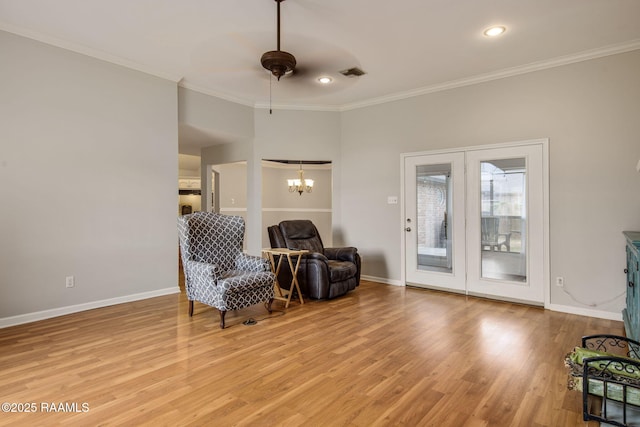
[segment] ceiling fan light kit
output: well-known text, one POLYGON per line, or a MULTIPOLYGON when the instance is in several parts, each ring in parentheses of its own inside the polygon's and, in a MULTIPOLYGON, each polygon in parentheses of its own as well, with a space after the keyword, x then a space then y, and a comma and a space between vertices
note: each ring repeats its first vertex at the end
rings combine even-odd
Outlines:
POLYGON ((293 71, 296 65, 296 60, 293 55, 285 51, 280 50, 280 3, 285 0, 274 0, 277 4, 277 50, 265 52, 261 58, 261 63, 264 68, 268 70, 278 79, 284 75, 293 71))
POLYGON ((269 51, 264 53, 261 58, 261 62, 263 67, 268 70, 279 80, 283 75, 293 71, 296 65, 296 60, 294 56, 287 52, 278 50, 276 51, 269 51))

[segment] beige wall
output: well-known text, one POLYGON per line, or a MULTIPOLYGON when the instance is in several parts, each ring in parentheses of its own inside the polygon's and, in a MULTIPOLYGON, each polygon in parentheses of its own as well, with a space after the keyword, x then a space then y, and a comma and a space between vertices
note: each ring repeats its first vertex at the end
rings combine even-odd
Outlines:
POLYGON ((0 264, 0 326, 135 299, 177 291, 176 201, 177 197, 177 88, 175 83, 0 31, 0 118, 0 264), (65 276, 75 276, 75 288, 65 288, 65 276))

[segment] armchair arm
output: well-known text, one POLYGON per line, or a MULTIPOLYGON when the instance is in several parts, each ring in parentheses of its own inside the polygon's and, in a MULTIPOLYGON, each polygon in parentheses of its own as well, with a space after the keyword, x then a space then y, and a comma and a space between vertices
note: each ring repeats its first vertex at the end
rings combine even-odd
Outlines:
POLYGON ((236 259, 236 270, 257 272, 264 271, 270 271, 269 261, 267 259, 260 257, 244 254, 246 253, 241 253, 236 259))
POLYGON ((191 260, 187 260, 185 266, 185 273, 189 282, 196 284, 211 282, 215 283, 218 279, 222 277, 222 272, 218 265, 205 263, 191 260))
POLYGON ((343 247, 341 248, 325 248, 324 252, 327 258, 330 259, 340 261, 348 261, 356 263, 357 257, 357 248, 353 247, 343 247))

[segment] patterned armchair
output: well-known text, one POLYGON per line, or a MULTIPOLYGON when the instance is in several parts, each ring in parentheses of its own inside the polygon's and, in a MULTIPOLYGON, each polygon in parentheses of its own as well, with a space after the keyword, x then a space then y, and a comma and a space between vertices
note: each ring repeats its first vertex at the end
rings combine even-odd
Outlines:
POLYGON ((271 271, 267 259, 246 255, 242 251, 245 227, 243 218, 238 216, 229 216, 206 212, 198 212, 177 218, 186 291, 189 302, 189 316, 193 316, 193 302, 197 301, 219 309, 220 315, 220 327, 224 328, 226 311, 240 309, 266 301, 266 307, 270 314, 274 295, 273 287, 275 276, 271 271))

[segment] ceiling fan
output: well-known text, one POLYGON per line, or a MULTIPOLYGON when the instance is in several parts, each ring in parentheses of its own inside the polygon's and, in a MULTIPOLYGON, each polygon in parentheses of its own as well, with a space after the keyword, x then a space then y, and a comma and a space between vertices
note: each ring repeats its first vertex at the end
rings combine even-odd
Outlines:
POLYGON ((274 0, 277 4, 277 50, 265 52, 261 58, 261 63, 263 67, 271 72, 271 74, 279 80, 284 75, 294 71, 296 64, 296 59, 291 53, 280 50, 280 3, 285 0, 274 0))
MULTIPOLYGON (((205 81, 215 80, 221 82, 221 93, 232 87, 237 88, 238 93, 247 92, 246 98, 253 97, 252 93, 261 93, 268 88, 269 102, 271 106, 272 84, 279 80, 276 94, 280 102, 285 102, 289 99, 307 99, 343 90, 357 83, 357 79, 349 78, 352 74, 341 74, 341 70, 359 63, 357 59, 342 46, 331 43, 311 32, 295 33, 287 33, 287 39, 284 46, 297 55, 282 50, 281 43, 282 36, 280 3, 285 0, 271 0, 276 2, 277 9, 277 46, 272 46, 273 29, 266 31, 254 31, 250 28, 226 34, 226 43, 220 43, 221 37, 215 37, 203 41, 191 53, 192 63, 205 81), (330 84, 323 84, 322 77, 332 79, 330 84)), ((302 20, 317 19, 319 23, 331 17, 327 5, 316 0, 297 0, 287 3, 287 13, 302 20)))

